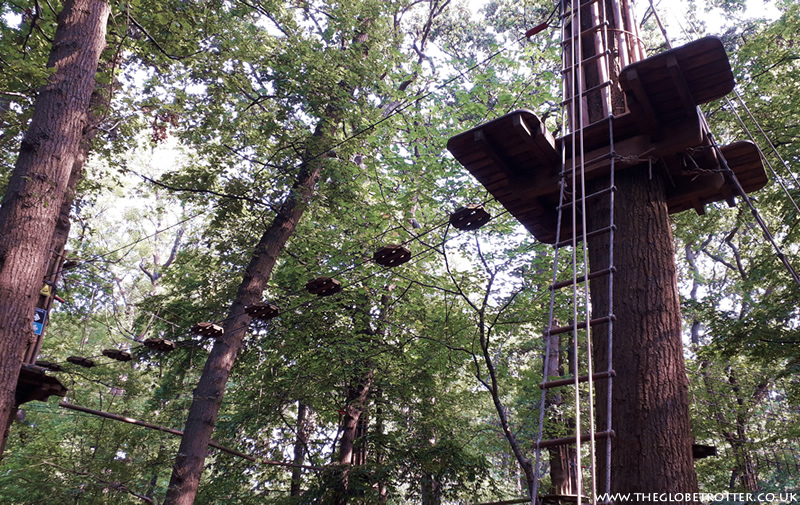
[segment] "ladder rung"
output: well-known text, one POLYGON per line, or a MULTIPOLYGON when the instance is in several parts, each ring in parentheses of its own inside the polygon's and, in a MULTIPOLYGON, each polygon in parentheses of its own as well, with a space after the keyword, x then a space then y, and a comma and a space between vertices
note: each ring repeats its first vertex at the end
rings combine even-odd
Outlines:
MULTIPOLYGON (((586 234, 586 238, 592 238, 596 236, 614 231, 616 230, 616 225, 612 225, 610 226, 593 231, 586 234)), ((570 245, 572 244, 572 238, 559 242, 557 245, 558 248, 570 245)))
MULTIPOLYGON (((585 282, 586 278, 584 274, 575 279, 571 279, 555 283, 548 287, 549 290, 554 290, 580 283, 585 282)), ((588 278, 589 280, 617 272, 615 267, 605 269, 594 272, 590 272, 588 278)))
MULTIPOLYGON (((596 54, 585 58, 582 61, 582 65, 588 63, 605 56, 611 54, 609 50, 604 51, 596 54)), ((565 74, 571 72, 575 66, 570 66, 572 67, 562 69, 560 73, 565 74)))
MULTIPOLYGON (((576 444, 576 436, 571 437, 567 437, 548 440, 536 443, 534 443, 534 448, 546 448, 576 444)), ((594 433, 594 440, 603 440, 609 438, 614 438, 615 434, 613 430, 594 433)), ((589 434, 583 434, 580 438, 580 442, 583 443, 590 441, 591 437, 589 434)))
MULTIPOLYGON (((610 79, 604 82, 582 91, 580 94, 580 97, 584 97, 593 92, 609 86, 613 83, 610 79)), ((562 106, 569 104, 575 97, 574 96, 562 101, 560 104, 562 106)))
MULTIPOLYGON (((549 494, 545 495, 540 495, 540 499, 543 504, 549 502, 554 502, 559 504, 563 502, 571 503, 573 502, 577 503, 579 497, 580 496, 576 495, 549 494)), ((582 495, 580 497, 582 502, 591 503, 591 500, 588 496, 582 495)), ((530 502, 530 499, 526 499, 525 503, 530 502)))
MULTIPOLYGON (((583 168, 590 167, 593 165, 598 164, 602 162, 617 156, 617 155, 614 151, 602 154, 583 163, 583 168)), ((574 171, 572 167, 567 168, 566 166, 562 169, 561 177, 565 179, 572 175, 573 171, 574 171)))
MULTIPOLYGON (((609 193, 616 191, 616 186, 611 186, 611 187, 603 189, 594 193, 589 194, 585 199, 588 201, 596 197, 602 196, 609 193)), ((581 197, 575 200, 558 206, 559 211, 560 209, 572 207, 573 204, 577 204, 581 203, 584 199, 584 197, 581 197)))
POLYGON ((560 19, 565 19, 573 16, 577 13, 578 9, 584 9, 589 6, 597 2, 597 0, 590 0, 585 3, 581 3, 578 8, 573 8, 568 12, 560 15, 560 19))
MULTIPOLYGON (((599 29, 609 25, 608 21, 604 21, 597 25, 592 26, 580 32, 580 36, 581 38, 588 34, 596 31, 599 29)), ((562 46, 569 44, 576 38, 571 36, 568 38, 563 40, 561 43, 562 46)))
MULTIPOLYGON (((575 377, 560 379, 539 384, 540 389, 546 389, 568 385, 571 385, 575 383, 575 377)), ((610 378, 616 377, 616 372, 613 370, 592 374, 592 380, 604 380, 610 378)), ((588 373, 587 375, 579 376, 577 381, 580 383, 588 382, 588 373)))
MULTIPOLYGON (((545 335, 556 335, 569 332, 575 330, 575 329, 586 328, 587 324, 585 320, 577 324, 574 324, 553 328, 548 331, 545 335)), ((606 316, 590 320, 589 322, 589 326, 593 326, 610 322, 616 320, 615 315, 606 316)))

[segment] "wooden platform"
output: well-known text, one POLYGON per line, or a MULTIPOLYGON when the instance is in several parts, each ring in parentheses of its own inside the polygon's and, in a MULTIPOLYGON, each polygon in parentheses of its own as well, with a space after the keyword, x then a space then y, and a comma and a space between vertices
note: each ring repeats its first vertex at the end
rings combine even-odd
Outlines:
POLYGON ((45 401, 51 396, 57 396, 64 397, 67 392, 67 388, 61 384, 59 380, 52 376, 46 375, 44 368, 28 364, 24 364, 21 369, 16 390, 16 396, 15 401, 18 406, 31 401, 45 401))
MULTIPOLYGON (((722 169, 724 165, 707 137, 697 105, 722 97, 732 89, 734 82, 727 56, 718 38, 707 38, 635 63, 621 70, 620 82, 631 110, 620 116, 606 118, 584 128, 581 135, 570 135, 555 139, 531 110, 520 109, 451 138, 446 145, 456 159, 540 241, 555 243, 559 200, 559 183, 562 171, 562 149, 565 154, 565 179, 569 193, 581 197, 571 186, 571 170, 583 163, 587 180, 609 174, 612 164, 615 170, 638 169, 650 170, 650 160, 654 170, 668 175, 667 201, 670 213, 693 209, 702 214, 706 204, 723 200, 732 205, 739 193, 734 182, 722 169), (609 146, 613 134, 613 153, 609 146)), ((747 193, 764 187, 767 180, 757 148, 749 142, 737 142, 720 150, 747 193)), ((571 210, 564 210, 561 240, 571 239, 574 231, 567 225, 572 221, 571 210)))

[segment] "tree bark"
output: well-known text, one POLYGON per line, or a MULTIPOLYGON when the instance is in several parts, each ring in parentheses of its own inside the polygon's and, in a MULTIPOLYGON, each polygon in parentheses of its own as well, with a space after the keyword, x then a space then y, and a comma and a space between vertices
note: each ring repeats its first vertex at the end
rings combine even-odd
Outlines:
MULTIPOLYGON (((244 337, 248 330, 251 319, 244 311, 245 307, 259 301, 270 277, 277 260, 286 243, 295 230, 312 196, 323 165, 322 161, 316 160, 310 164, 304 164, 291 191, 280 208, 276 216, 261 238, 250 261, 224 324, 224 337, 216 340, 204 368, 190 408, 181 444, 177 455, 164 505, 192 505, 196 496, 208 446, 223 398, 227 381, 244 337)), ((315 133, 315 137, 324 137, 326 133, 324 123, 320 123, 315 133)))
MULTIPOLYGON (((646 164, 616 173, 615 239, 614 254, 613 311, 616 319, 613 325, 613 367, 617 374, 613 382, 612 429, 616 432, 611 455, 611 493, 693 493, 698 491, 692 456, 687 376, 684 365, 681 332, 681 321, 673 243, 662 180, 657 174, 650 179, 650 167, 646 164)), ((593 319, 609 315, 608 276, 591 281, 593 319)), ((593 270, 608 268, 609 238, 607 234, 588 242, 590 261, 593 270)), ((608 226, 609 203, 607 198, 592 199, 588 211, 588 230, 594 230, 608 226)), ((607 326, 602 325, 593 330, 596 371, 606 371, 608 360, 607 326)), ((597 381, 597 430, 606 431, 606 405, 607 381, 597 381)), ((605 473, 605 442, 598 445, 598 481, 603 484, 605 473)), ((592 192, 609 186, 607 180, 595 181, 592 192)), ((598 492, 604 492, 604 485, 598 485, 598 492)))
MULTIPOLYGON (((110 10, 108 4, 102 0, 67 0, 58 18, 58 25, 48 64, 54 71, 47 84, 40 89, 30 126, 22 142, 19 155, 0 208, 0 418, 6 420, 15 403, 15 390, 25 348, 33 341, 32 316, 46 268, 58 216, 66 194, 73 168, 81 155, 80 145, 87 125, 87 116, 100 55, 105 46, 106 25, 110 10)), ((6 443, 4 434, 0 447, 6 443)))

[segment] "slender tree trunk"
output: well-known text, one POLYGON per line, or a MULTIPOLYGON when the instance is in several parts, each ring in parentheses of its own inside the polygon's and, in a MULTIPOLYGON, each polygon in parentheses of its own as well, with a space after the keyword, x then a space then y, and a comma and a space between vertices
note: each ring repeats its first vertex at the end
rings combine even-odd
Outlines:
MULTIPOLYGON (((33 342, 32 317, 43 279, 58 218, 75 164, 80 162, 82 152, 80 146, 87 123, 87 116, 100 54, 105 46, 106 25, 110 9, 104 0, 67 0, 58 18, 58 26, 48 64, 55 72, 39 92, 31 124, 22 142, 19 155, 0 208, 0 419, 7 419, 15 404, 15 390, 25 348, 33 342)), ((0 447, 5 446, 5 432, 0 447)))
POLYGON ((347 403, 342 422, 342 431, 337 462, 341 467, 341 492, 337 493, 334 499, 334 505, 344 505, 348 502, 348 498, 350 493, 349 470, 355 463, 356 452, 355 447, 358 437, 359 425, 363 416, 365 416, 371 395, 374 372, 368 368, 361 377, 355 379, 353 384, 347 388, 347 403))
MULTIPOLYGON (((613 364, 616 374, 613 384, 612 428, 616 432, 611 455, 611 493, 692 493, 698 490, 693 464, 689 413, 688 384, 684 366, 681 332, 681 321, 673 243, 664 192, 664 183, 658 175, 651 176, 646 164, 616 173, 616 231, 614 249, 616 271, 613 292, 614 301, 613 364)), ((608 277, 591 280, 592 310, 594 319, 608 315, 608 277)), ((588 211, 589 231, 608 226, 609 202, 605 198, 592 199, 588 211)), ((608 235, 588 241, 590 260, 593 271, 608 267, 608 235)), ((606 370, 608 361, 607 328, 603 325, 593 330, 595 351, 595 371, 606 370)), ((607 381, 596 381, 598 430, 606 430, 606 403, 607 381)), ((603 482, 605 471, 605 443, 598 445, 598 478, 603 482)), ((592 191, 608 186, 608 181, 600 180, 592 191)))
MULTIPOLYGON (((298 406, 295 438, 293 463, 296 465, 302 465, 304 461, 304 456, 309 434, 309 422, 307 418, 307 407, 302 401, 298 401, 298 406)), ((302 470, 299 466, 292 469, 290 489, 290 496, 300 496, 302 492, 301 488, 302 480, 302 470)))
MULTIPOLYGON (((224 337, 216 340, 207 360, 192 402, 165 501, 165 505, 192 505, 196 496, 208 447, 225 391, 227 381, 244 337, 248 330, 251 319, 244 311, 245 307, 260 300, 278 258, 288 240, 295 230, 313 193, 323 165, 320 160, 302 166, 293 188, 271 224, 263 234, 250 261, 224 324, 224 337)), ((325 137, 325 126, 320 123, 314 136, 325 137)))
MULTIPOLYGON (((379 468, 384 464, 386 457, 383 439, 385 421, 384 423, 383 398, 383 392, 381 386, 375 390, 376 420, 374 430, 377 441, 375 449, 375 462, 379 468)), ((380 470, 381 477, 376 484, 380 504, 388 502, 388 489, 385 474, 382 470, 380 470)))

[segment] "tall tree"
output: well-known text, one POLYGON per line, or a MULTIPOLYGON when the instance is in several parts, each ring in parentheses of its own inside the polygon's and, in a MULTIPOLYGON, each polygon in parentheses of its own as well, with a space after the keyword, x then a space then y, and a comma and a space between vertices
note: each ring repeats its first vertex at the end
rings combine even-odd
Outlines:
POLYGON ((7 420, 15 404, 15 390, 24 350, 33 336, 31 318, 50 253, 49 247, 76 160, 81 154, 80 143, 83 137, 100 54, 105 46, 106 25, 110 10, 104 0, 68 0, 59 15, 57 31, 48 63, 53 72, 47 83, 39 92, 30 126, 22 141, 19 155, 0 208, 0 326, 0 419, 7 420))

